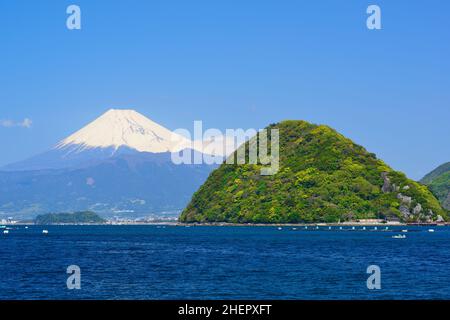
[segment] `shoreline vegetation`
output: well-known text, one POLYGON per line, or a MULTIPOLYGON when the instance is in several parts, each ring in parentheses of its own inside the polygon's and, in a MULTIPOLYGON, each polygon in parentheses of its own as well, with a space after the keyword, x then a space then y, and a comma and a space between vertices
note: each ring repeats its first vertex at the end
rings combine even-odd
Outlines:
POLYGON ((265 223, 267 224, 259 223, 227 223, 223 222, 199 223, 188 223, 169 221, 153 221, 149 222, 137 221, 126 221, 120 222, 110 221, 91 223, 59 223, 41 224, 33 222, 23 222, 19 221, 14 223, 7 223, 3 225, 15 225, 19 226, 40 225, 71 226, 103 226, 107 225, 114 226, 124 226, 128 225, 143 226, 147 225, 162 226, 198 227, 211 226, 236 227, 249 227, 247 226, 256 227, 323 227, 368 226, 446 226, 450 225, 450 222, 440 223, 409 223, 394 221, 349 221, 338 223, 265 223))
POLYGON ((64 224, 102 224, 107 221, 94 212, 90 211, 82 211, 84 212, 64 213, 53 213, 38 215, 35 219, 33 224, 41 225, 64 224))

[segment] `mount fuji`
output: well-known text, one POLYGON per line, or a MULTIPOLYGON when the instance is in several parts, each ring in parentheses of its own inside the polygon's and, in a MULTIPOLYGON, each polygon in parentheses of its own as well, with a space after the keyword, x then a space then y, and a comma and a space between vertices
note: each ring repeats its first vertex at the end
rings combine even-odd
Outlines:
POLYGON ((69 212, 83 210, 91 210, 106 216, 141 216, 153 214, 160 215, 164 212, 176 212, 182 209, 216 166, 203 164, 174 164, 171 160, 172 153, 189 150, 193 153, 202 153, 203 148, 189 139, 173 132, 154 122, 136 111, 111 109, 83 128, 58 143, 48 151, 25 160, 0 168, 0 216, 8 216, 25 219, 47 212, 69 212))

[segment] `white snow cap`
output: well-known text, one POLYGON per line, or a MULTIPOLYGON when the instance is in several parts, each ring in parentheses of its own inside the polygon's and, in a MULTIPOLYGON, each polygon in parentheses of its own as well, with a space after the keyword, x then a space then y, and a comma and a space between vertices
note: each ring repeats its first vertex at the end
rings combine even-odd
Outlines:
POLYGON ((111 109, 83 128, 57 144, 56 148, 62 148, 73 145, 78 145, 80 150, 95 148, 107 148, 112 147, 116 149, 123 146, 142 152, 162 153, 163 152, 177 152, 183 149, 192 147, 190 140, 167 129, 154 122, 141 114, 133 110, 127 110, 111 109))

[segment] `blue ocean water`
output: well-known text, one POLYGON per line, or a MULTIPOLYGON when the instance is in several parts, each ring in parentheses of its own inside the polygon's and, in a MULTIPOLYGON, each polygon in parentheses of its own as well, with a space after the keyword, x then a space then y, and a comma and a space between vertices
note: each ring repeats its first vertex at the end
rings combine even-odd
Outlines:
POLYGON ((7 234, 0 233, 0 299, 450 299, 450 227, 434 227, 435 233, 428 232, 426 227, 408 227, 407 239, 395 239, 391 237, 406 227, 391 227, 392 232, 374 231, 369 227, 364 232, 360 226, 356 230, 322 227, 318 230, 296 230, 286 227, 279 231, 276 227, 146 226, 31 226, 27 229, 23 226, 16 226, 7 234), (381 268, 381 290, 367 290, 367 266, 374 264, 381 268), (81 269, 81 290, 68 290, 66 268, 70 265, 78 265, 81 269), (50 234, 42 235, 42 229, 48 229, 50 234))

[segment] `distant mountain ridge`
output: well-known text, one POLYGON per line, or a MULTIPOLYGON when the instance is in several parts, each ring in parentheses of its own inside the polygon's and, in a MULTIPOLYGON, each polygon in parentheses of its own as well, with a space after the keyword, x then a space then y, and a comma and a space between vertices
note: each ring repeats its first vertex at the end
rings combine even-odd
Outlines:
POLYGON ((427 174, 420 180, 421 183, 428 184, 432 182, 435 179, 445 173, 450 172, 450 161, 439 166, 438 167, 427 174))
POLYGON ((79 168, 97 164, 106 159, 123 154, 136 154, 143 153, 160 154, 176 152, 195 147, 192 141, 165 128, 133 110, 111 109, 78 131, 58 143, 50 150, 25 160, 1 167, 1 171, 17 171, 70 168, 79 168))
POLYGON ((421 183, 428 185, 430 189, 440 201, 443 207, 450 211, 450 161, 441 165, 429 173, 420 180, 421 183))
POLYGON ((110 109, 101 116, 81 129, 57 144, 56 149, 64 149, 70 147, 77 146, 79 150, 70 150, 70 152, 80 152, 87 149, 100 148, 106 149, 110 148, 117 149, 124 146, 139 152, 159 153, 170 152, 177 152, 183 149, 191 147, 191 141, 188 139, 165 128, 139 113, 133 110, 128 110, 110 109))
POLYGON ((10 216, 24 218, 31 218, 39 214, 54 212, 69 212, 90 210, 107 215, 144 215, 168 211, 179 211, 186 205, 193 193, 204 181, 215 166, 203 164, 195 165, 186 164, 176 165, 171 160, 172 153, 191 150, 192 157, 203 152, 191 141, 165 128, 133 110, 123 110, 111 109, 84 127, 60 142, 51 150, 25 160, 0 168, 0 216, 10 216))
POLYGON ((122 146, 117 148, 111 147, 102 148, 98 147, 86 149, 81 152, 78 150, 79 146, 68 146, 64 148, 55 148, 25 160, 10 164, 0 168, 0 171, 32 171, 41 170, 64 169, 79 169, 92 166, 114 158, 127 157, 129 158, 134 156, 138 158, 141 156, 148 160, 161 161, 170 161, 170 152, 153 153, 147 152, 140 152, 126 146, 122 146))

